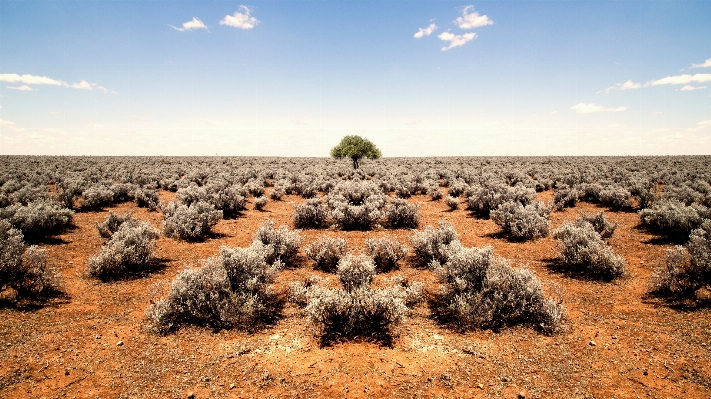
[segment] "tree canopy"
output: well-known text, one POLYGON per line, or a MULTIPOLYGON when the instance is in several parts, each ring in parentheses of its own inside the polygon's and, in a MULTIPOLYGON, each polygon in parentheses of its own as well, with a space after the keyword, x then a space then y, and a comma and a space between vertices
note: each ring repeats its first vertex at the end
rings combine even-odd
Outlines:
POLYGON ((381 151, 369 140, 356 135, 351 135, 349 136, 345 136, 338 145, 331 150, 331 156, 338 159, 348 157, 353 161, 354 170, 359 167, 359 160, 362 158, 376 159, 381 157, 381 151))

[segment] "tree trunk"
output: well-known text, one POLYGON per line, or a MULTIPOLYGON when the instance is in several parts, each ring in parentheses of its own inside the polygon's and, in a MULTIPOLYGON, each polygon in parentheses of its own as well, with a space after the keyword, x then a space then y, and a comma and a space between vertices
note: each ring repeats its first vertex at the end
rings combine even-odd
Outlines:
POLYGON ((358 169, 359 165, 358 158, 356 157, 352 157, 353 165, 354 169, 358 169))

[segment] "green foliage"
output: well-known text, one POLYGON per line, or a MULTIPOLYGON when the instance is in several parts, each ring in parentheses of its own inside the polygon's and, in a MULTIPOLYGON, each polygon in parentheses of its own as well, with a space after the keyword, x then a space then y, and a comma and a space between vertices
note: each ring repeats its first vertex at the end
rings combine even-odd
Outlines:
POLYGON ((382 156, 381 152, 372 142, 357 135, 353 135, 349 136, 345 136, 338 145, 331 150, 331 156, 335 158, 343 158, 347 157, 352 159, 354 168, 357 169, 359 165, 358 163, 359 159, 363 158, 376 159, 382 156))

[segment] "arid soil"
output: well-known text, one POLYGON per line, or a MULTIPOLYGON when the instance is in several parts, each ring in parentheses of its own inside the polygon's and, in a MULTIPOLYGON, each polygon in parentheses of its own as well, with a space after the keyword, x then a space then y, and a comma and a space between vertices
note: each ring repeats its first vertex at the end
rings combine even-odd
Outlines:
MULTIPOLYGON (((292 207, 304 199, 286 195, 282 201, 270 201, 262 212, 250 208, 239 217, 219 222, 210 238, 197 244, 161 237, 156 244, 158 267, 145 275, 108 283, 82 277, 88 258, 98 252, 103 242, 93 223, 104 220, 109 210, 119 212, 133 211, 133 216, 161 228, 162 215, 126 203, 98 212, 78 212, 74 219, 75 227, 41 245, 62 274, 68 295, 43 305, 3 305, 0 309, 0 398, 34 397, 119 398, 194 398, 335 397, 415 397, 596 398, 711 398, 711 313, 708 308, 677 307, 646 295, 653 270, 664 262, 665 252, 671 245, 638 228, 638 215, 633 212, 605 212, 619 227, 608 243, 627 260, 629 275, 612 282, 598 282, 562 273, 553 267, 558 251, 551 237, 529 242, 508 242, 493 221, 474 217, 464 208, 451 212, 443 202, 416 195, 408 201, 420 204, 422 227, 446 219, 453 223, 465 246, 494 246, 495 253, 534 270, 550 294, 560 292, 568 312, 565 332, 547 337, 524 325, 499 331, 479 330, 460 334, 431 320, 426 304, 419 305, 403 323, 392 348, 366 342, 348 342, 321 348, 315 331, 295 305, 286 305, 282 320, 254 334, 238 330, 218 331, 202 327, 187 327, 164 337, 150 331, 144 313, 154 295, 162 295, 181 268, 200 266, 200 261, 217 254, 219 246, 247 246, 261 222, 267 219, 291 226, 292 207)), ((406 229, 350 232, 304 229, 305 245, 324 235, 346 237, 351 252, 361 251, 367 238, 388 235, 408 245, 412 232, 406 229)), ((277 289, 286 289, 289 283, 315 274, 312 261, 300 252, 298 260, 279 275, 277 289)), ((411 255, 385 277, 399 273, 434 290, 438 283, 432 272, 414 267, 411 255)), ((604 209, 582 202, 575 208, 551 214, 552 228, 579 216, 579 210, 594 212, 604 209)), ((543 192, 540 198, 549 201, 553 192, 543 192)), ((161 191, 163 202, 175 194, 161 191)))

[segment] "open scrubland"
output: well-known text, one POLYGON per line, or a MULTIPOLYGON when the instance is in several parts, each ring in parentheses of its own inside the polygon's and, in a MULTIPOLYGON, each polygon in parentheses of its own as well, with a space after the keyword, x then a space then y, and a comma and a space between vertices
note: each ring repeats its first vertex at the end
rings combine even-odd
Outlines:
POLYGON ((271 397, 598 397, 709 398, 711 389, 711 157, 388 158, 362 161, 356 170, 349 162, 322 158, 2 157, 0 168, 0 397, 156 398, 271 397))

